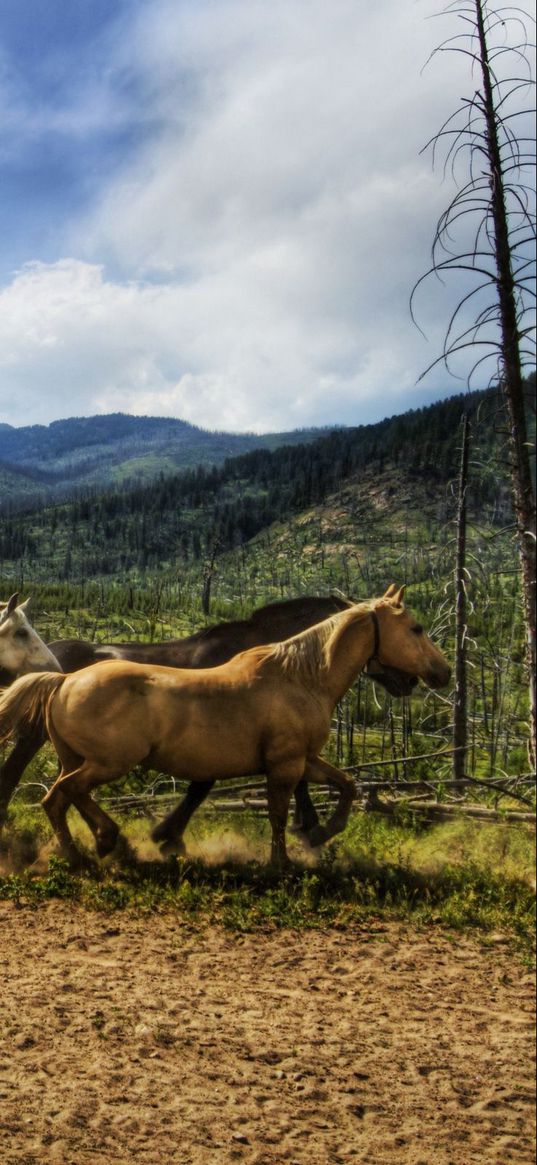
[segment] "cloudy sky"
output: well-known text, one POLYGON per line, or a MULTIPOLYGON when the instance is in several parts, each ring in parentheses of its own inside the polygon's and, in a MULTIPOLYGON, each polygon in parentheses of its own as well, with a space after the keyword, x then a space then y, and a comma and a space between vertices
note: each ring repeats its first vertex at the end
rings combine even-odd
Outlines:
POLYGON ((0 419, 15 426, 112 411, 180 417, 209 429, 268 431, 311 425, 368 423, 462 390, 466 385, 439 368, 418 385, 418 377, 439 352, 455 289, 429 283, 416 303, 422 335, 411 320, 408 303, 413 284, 428 267, 435 223, 453 193, 449 181, 421 149, 474 85, 465 59, 447 52, 423 69, 434 46, 460 29, 454 16, 431 19, 442 5, 429 0, 114 0, 0 0, 0 198, 3 230, 0 257, 0 419))

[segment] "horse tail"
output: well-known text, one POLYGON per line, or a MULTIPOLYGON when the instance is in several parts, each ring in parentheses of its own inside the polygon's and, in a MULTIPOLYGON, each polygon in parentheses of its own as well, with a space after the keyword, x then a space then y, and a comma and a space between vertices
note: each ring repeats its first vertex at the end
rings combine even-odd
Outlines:
POLYGON ((40 727, 46 727, 48 706, 52 697, 67 677, 65 673, 41 672, 22 676, 0 694, 0 744, 4 743, 11 735, 22 727, 31 727, 41 722, 40 727))

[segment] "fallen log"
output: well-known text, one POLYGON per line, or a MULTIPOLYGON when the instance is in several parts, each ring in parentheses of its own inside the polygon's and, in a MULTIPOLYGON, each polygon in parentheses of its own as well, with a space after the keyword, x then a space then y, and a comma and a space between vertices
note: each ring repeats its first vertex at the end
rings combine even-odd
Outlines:
POLYGON ((422 813, 431 818, 439 820, 448 820, 458 816, 475 818, 492 823, 521 823, 534 828, 536 824, 536 813, 513 810, 499 811, 481 806, 462 803, 456 805, 436 802, 410 799, 388 801, 382 801, 376 796, 369 796, 361 807, 366 811, 379 813, 394 816, 401 807, 412 812, 422 813))

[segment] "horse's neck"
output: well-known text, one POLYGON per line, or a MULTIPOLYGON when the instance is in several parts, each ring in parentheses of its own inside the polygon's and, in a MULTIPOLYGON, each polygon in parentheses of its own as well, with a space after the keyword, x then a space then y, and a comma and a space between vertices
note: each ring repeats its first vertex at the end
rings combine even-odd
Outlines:
POLYGON ((374 650, 375 634, 373 621, 367 614, 361 620, 352 622, 344 627, 332 647, 327 675, 327 688, 334 707, 343 696, 366 665, 374 650))

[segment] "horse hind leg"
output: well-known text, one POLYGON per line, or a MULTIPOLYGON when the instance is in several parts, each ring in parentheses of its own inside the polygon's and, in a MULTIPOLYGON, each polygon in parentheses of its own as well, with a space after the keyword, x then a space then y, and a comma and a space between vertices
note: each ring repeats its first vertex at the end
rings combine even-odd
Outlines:
POLYGON ((71 835, 67 821, 67 812, 71 801, 65 796, 58 779, 42 800, 42 805, 48 817, 59 845, 62 856, 67 859, 71 867, 76 868, 81 864, 82 856, 71 835))
POLYGON ((67 822, 67 812, 71 803, 75 806, 93 834, 97 851, 99 857, 105 857, 114 849, 119 833, 119 827, 89 795, 88 789, 113 779, 116 774, 100 770, 84 761, 77 769, 66 772, 62 769, 60 776, 44 798, 42 803, 60 843, 61 849, 70 860, 79 853, 71 834, 67 822))

